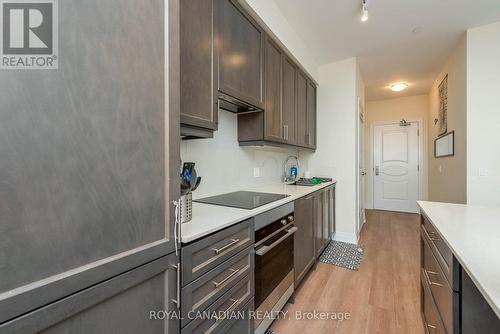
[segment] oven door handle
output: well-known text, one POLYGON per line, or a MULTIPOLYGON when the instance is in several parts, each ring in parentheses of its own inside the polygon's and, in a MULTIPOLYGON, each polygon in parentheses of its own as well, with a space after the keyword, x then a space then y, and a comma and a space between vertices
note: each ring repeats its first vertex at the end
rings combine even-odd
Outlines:
POLYGON ((294 226, 287 230, 287 233, 277 240, 270 245, 268 246, 266 245, 259 248, 255 251, 255 255, 262 256, 278 245, 286 239, 294 234, 298 229, 298 228, 294 226))

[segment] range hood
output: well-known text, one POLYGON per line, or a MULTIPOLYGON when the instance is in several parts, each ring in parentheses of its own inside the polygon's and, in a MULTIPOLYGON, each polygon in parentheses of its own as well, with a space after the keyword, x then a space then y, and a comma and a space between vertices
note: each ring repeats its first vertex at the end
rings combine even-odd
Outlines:
POLYGON ((239 114, 259 112, 263 111, 263 109, 254 106, 250 104, 238 99, 223 93, 219 92, 218 99, 218 104, 219 108, 235 113, 239 114))

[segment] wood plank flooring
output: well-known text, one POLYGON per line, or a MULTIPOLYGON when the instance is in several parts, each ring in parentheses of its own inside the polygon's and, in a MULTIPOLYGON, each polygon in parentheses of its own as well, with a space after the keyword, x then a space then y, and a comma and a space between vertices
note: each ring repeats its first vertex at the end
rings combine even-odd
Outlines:
POLYGON ((319 262, 316 269, 310 272, 297 291, 294 304, 287 304, 283 311, 288 311, 287 316, 274 322, 271 328, 279 334, 302 333, 346 333, 350 334, 365 333, 424 333, 420 313, 420 291, 419 270, 420 264, 419 215, 384 211, 370 210, 367 213, 367 220, 361 232, 360 243, 365 249, 359 271, 354 271, 319 262), (350 314, 350 320, 311 320, 297 319, 295 315, 297 311, 315 312, 345 312, 350 314))

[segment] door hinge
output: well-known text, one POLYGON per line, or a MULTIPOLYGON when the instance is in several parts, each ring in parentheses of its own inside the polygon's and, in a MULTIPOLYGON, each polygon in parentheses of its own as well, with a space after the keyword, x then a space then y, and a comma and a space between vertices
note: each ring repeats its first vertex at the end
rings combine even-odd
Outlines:
POLYGON ((417 171, 419 171, 419 163, 417 166, 417 171))
POLYGON ((417 129, 417 136, 419 136, 419 129, 417 129))

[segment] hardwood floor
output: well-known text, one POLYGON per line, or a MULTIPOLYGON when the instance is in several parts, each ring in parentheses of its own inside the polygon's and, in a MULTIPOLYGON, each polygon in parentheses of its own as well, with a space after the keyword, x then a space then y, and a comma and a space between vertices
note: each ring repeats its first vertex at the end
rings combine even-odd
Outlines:
POLYGON ((360 244, 364 246, 364 253, 359 271, 353 271, 323 263, 318 263, 316 270, 310 272, 297 291, 294 304, 288 304, 283 311, 288 311, 287 316, 274 322, 271 328, 279 334, 300 333, 346 333, 350 334, 365 333, 424 333, 420 313, 420 292, 419 269, 420 265, 419 216, 415 214, 370 210, 367 213, 367 220, 361 232, 360 244), (312 320, 296 319, 296 311, 315 312, 344 312, 350 314, 350 319, 340 320, 312 320))

